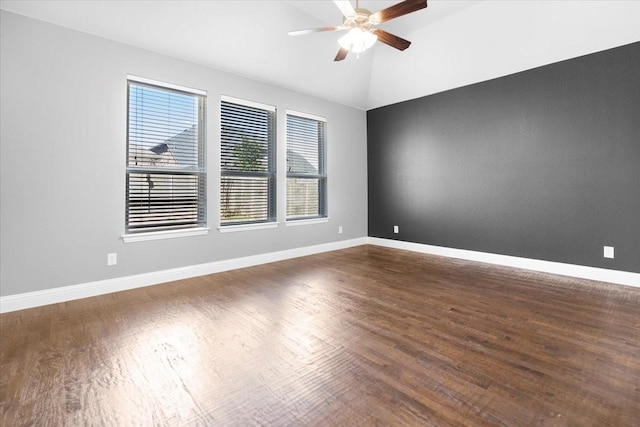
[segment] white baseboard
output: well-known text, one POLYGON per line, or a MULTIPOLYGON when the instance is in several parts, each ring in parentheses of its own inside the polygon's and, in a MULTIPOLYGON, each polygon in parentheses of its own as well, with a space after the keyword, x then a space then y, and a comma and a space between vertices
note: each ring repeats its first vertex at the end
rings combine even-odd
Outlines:
POLYGON ((6 296, 0 296, 0 313, 9 312, 51 304, 127 290, 178 280, 278 261, 366 244, 366 238, 361 238, 305 247, 208 263, 166 270, 80 284, 6 296))
POLYGON ((370 237, 354 239, 287 250, 184 267, 105 280, 7 296, 0 296, 0 313, 8 312, 127 290, 173 281, 294 258, 367 244, 375 245, 424 253, 518 268, 612 283, 640 287, 640 274, 620 271, 494 254, 370 237))
POLYGON ((628 272, 591 267, 518 257, 435 246, 387 239, 368 237, 366 242, 369 244, 423 253, 486 263, 568 276, 631 286, 640 287, 640 274, 628 272))

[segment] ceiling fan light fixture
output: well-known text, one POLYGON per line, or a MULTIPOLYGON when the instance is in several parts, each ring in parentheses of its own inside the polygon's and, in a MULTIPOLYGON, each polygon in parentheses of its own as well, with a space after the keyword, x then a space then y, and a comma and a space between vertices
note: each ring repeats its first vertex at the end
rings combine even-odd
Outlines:
POLYGON ((351 52, 359 53, 363 52, 373 46, 377 39, 377 36, 369 31, 357 27, 352 29, 338 40, 341 47, 351 52))

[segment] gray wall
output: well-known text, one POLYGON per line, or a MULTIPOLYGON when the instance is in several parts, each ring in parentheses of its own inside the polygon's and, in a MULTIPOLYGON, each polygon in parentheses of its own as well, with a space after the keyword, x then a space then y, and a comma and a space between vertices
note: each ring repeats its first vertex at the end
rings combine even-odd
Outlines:
POLYGON ((625 271, 640 272, 640 42, 426 97, 369 111, 367 115, 368 128, 369 236, 625 271), (615 246, 615 259, 603 259, 603 245, 615 246), (393 234, 393 225, 399 225, 400 234, 393 234))
POLYGON ((3 296, 234 258, 350 239, 365 237, 367 229, 366 152, 366 112, 285 90, 208 68, 2 11, 0 40, 1 146, 1 223, 1 292, 3 296), (330 222, 322 224, 303 226, 220 234, 218 230, 218 196, 219 99, 222 94, 277 106, 279 113, 279 143, 284 143, 284 110, 291 109, 326 117, 328 122, 328 199, 330 222), (211 231, 205 236, 124 244, 120 237, 124 231, 126 119, 126 74, 139 76, 205 90, 208 94, 208 221, 211 231), (118 266, 106 267, 106 255, 111 252, 118 253, 118 266), (344 233, 338 234, 338 225, 343 225, 344 233))

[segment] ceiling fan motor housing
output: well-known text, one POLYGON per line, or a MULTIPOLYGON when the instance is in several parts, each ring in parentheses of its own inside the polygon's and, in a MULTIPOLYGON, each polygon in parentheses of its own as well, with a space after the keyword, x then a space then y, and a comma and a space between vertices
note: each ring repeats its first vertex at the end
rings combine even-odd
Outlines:
POLYGON ((370 30, 371 26, 376 24, 372 18, 372 14, 369 10, 362 8, 355 8, 355 15, 345 17, 342 25, 348 29, 359 28, 363 30, 370 30))

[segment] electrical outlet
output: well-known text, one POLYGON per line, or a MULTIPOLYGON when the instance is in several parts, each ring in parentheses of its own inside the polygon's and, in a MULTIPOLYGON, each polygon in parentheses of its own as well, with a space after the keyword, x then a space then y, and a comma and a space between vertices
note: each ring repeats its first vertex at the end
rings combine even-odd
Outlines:
POLYGON ((614 247, 610 246, 604 246, 604 252, 603 254, 604 258, 609 258, 613 259, 614 257, 614 247))
POLYGON ((338 228, 338 233, 341 234, 343 233, 343 228, 344 227, 340 226, 338 228))
POLYGON ((113 266, 117 264, 117 253, 108 253, 107 256, 107 266, 113 266))
POLYGON ((393 232, 396 234, 400 233, 399 232, 399 226, 395 225, 394 226, 393 232))

